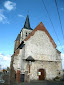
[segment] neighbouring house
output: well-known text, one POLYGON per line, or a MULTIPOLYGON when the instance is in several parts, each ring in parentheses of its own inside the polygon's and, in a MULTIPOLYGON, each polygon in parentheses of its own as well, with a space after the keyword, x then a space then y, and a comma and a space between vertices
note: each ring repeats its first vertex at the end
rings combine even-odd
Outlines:
POLYGON ((57 46, 56 45, 54 41, 45 27, 41 21, 40 24, 33 30, 30 26, 29 18, 28 14, 24 25, 24 26, 21 31, 18 35, 15 41, 14 53, 11 57, 11 66, 10 64, 11 68, 10 66, 11 70, 11 77, 12 79, 16 79, 18 81, 28 81, 29 79, 32 80, 51 80, 55 78, 57 76, 61 77, 63 74, 62 69, 61 56, 61 52, 56 49, 57 46))

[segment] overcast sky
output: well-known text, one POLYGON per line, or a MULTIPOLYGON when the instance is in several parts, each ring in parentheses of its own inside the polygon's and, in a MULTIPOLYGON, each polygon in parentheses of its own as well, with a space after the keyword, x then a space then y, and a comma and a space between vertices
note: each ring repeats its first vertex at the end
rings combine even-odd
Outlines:
POLYGON ((47 12, 46 11, 43 3, 42 0, 0 0, 0 63, 2 68, 5 68, 10 65, 11 56, 13 53, 14 47, 14 43, 17 36, 20 31, 24 25, 27 14, 29 14, 31 28, 33 28, 33 29, 41 22, 42 22, 50 34, 57 45, 57 49, 60 51, 61 51, 62 62, 63 66, 62 64, 63 68, 64 68, 63 64, 64 65, 63 61, 64 63, 63 59, 64 61, 64 43, 62 31, 63 30, 63 34, 64 32, 64 20, 63 22, 64 18, 64 0, 56 0, 56 2, 57 1, 58 8, 60 16, 62 27, 62 29, 61 31, 61 26, 60 24, 58 15, 56 6, 55 1, 55 0, 49 0, 43 0, 45 4, 48 11, 48 13, 47 15, 47 12), (49 17, 48 16, 48 15, 49 14, 50 17, 55 29, 56 33, 55 35, 55 33, 50 21, 49 17), (59 39, 60 40, 58 41, 57 37, 58 36, 59 39), (59 41, 60 41, 60 44, 59 42, 59 41), (57 34, 57 36, 56 35, 57 34))

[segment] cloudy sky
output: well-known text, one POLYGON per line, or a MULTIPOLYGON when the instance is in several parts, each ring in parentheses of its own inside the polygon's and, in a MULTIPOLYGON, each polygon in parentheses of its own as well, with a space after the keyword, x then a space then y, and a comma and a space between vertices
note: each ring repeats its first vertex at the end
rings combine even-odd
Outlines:
POLYGON ((29 14, 30 22, 31 26, 33 29, 42 21, 45 26, 50 34, 57 45, 57 48, 60 52, 61 50, 62 64, 63 68, 64 68, 63 64, 64 66, 64 39, 63 37, 64 31, 63 27, 64 29, 64 20, 63 22, 64 18, 64 0, 56 0, 57 2, 57 4, 58 8, 61 21, 61 24, 60 23, 58 14, 55 2, 55 0, 44 0, 42 1, 43 0, 0 0, 0 60, 1 68, 5 68, 10 65, 10 62, 11 56, 13 53, 14 48, 14 44, 16 37, 24 25, 27 14, 29 14), (50 21, 50 18, 53 24, 53 27, 50 21), (43 2, 44 1, 45 4, 45 7, 43 3, 43 2), (61 26, 62 25, 62 28, 61 30, 61 26), (47 13, 48 10, 48 15, 47 13), (46 5, 46 9, 45 8, 46 5), (47 11, 45 10, 47 9, 47 11), (54 25, 54 29, 53 28, 54 25), (55 31, 53 30, 55 29, 55 31), (60 44, 59 42, 60 40, 60 44), (62 33, 63 32, 63 34, 62 33))

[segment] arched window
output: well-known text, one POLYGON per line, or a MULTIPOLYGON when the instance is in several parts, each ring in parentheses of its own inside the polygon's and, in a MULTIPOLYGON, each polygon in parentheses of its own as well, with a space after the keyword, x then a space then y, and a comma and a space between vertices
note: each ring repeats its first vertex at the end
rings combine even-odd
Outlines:
POLYGON ((26 38, 27 36, 27 31, 26 33, 26 38))

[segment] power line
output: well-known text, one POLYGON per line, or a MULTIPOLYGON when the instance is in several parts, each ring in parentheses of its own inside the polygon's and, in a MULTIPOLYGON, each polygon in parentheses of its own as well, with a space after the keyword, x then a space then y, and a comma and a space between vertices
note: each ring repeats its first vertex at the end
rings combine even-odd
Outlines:
MULTIPOLYGON (((61 48, 62 46, 58 37, 53 24, 50 17, 47 9, 43 0, 42 1, 44 6, 47 13, 52 26, 55 33, 60 45, 61 45, 61 48)), ((63 48, 62 49, 63 51, 63 48)))
POLYGON ((63 35, 63 39, 64 39, 64 35, 62 27, 62 25, 59 12, 58 8, 57 1, 55 0, 55 2, 58 14, 61 27, 62 35, 63 35))

